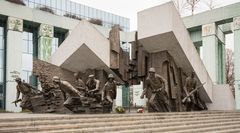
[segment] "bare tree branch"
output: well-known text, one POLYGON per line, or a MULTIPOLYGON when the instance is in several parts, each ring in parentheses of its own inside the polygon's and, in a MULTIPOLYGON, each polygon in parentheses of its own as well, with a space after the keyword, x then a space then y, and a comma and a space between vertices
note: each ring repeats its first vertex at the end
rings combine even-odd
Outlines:
POLYGON ((234 54, 232 50, 230 49, 226 49, 226 72, 227 84, 229 84, 231 91, 232 89, 233 95, 235 91, 234 84, 235 79, 234 76, 234 69, 233 54, 234 54))
POLYGON ((211 10, 217 7, 218 6, 220 5, 215 3, 218 1, 214 0, 204 0, 203 3, 211 10))

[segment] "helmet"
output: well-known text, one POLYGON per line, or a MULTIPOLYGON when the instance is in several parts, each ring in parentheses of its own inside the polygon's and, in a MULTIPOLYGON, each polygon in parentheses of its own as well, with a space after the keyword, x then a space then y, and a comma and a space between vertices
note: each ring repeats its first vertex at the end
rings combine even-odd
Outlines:
POLYGON ((87 77, 92 78, 95 76, 92 74, 87 77))
POLYGON ((151 72, 155 73, 155 68, 151 67, 149 70, 149 72, 151 72))
POLYGON ((113 74, 109 74, 108 76, 108 80, 110 78, 114 78, 113 74))
POLYGON ((20 77, 16 77, 15 81, 21 81, 21 78, 20 77))
POLYGON ((53 79, 54 82, 60 82, 60 78, 58 76, 54 76, 53 79))
POLYGON ((78 77, 79 75, 79 73, 77 71, 75 74, 74 72, 74 77, 78 77))

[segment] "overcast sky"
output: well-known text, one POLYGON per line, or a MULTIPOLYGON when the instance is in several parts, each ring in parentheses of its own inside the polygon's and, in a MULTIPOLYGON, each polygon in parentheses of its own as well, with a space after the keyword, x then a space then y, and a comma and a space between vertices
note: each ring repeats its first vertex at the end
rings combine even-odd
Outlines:
MULTIPOLYGON (((130 19, 130 30, 136 30, 137 28, 137 12, 138 12, 147 8, 148 8, 162 4, 167 2, 171 0, 71 0, 75 2, 76 2, 92 7, 119 15, 130 19)), ((212 0, 214 1, 214 5, 216 5, 216 8, 238 2, 240 2, 240 0, 212 0)), ((197 6, 196 13, 208 10, 208 7, 203 3, 210 0, 199 0, 203 2, 197 6)), ((189 12, 185 11, 184 14, 185 15, 189 15, 189 12)))

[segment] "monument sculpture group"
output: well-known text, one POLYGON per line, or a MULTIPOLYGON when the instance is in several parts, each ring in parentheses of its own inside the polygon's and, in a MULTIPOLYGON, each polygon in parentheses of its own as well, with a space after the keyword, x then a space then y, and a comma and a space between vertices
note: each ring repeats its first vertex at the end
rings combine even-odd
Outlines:
POLYGON ((17 94, 16 99, 13 103, 21 102, 20 106, 24 109, 27 109, 35 113, 109 113, 113 111, 117 92, 117 86, 122 85, 134 85, 142 81, 144 82, 144 87, 141 98, 147 97, 147 106, 148 112, 159 112, 182 111, 206 110, 207 108, 204 102, 201 98, 199 91, 203 85, 196 79, 194 71, 188 76, 182 69, 178 67, 168 51, 163 51, 152 53, 145 51, 142 45, 138 41, 137 32, 135 41, 132 44, 132 60, 129 59, 129 54, 121 49, 120 44, 119 32, 120 28, 118 26, 114 26, 109 34, 110 48, 110 67, 112 74, 102 69, 90 69, 80 72, 72 72, 49 63, 38 59, 34 60, 33 73, 38 79, 40 83, 41 91, 38 90, 22 80, 19 76, 15 80, 17 84, 17 94), (121 81, 116 81, 116 76, 120 77, 121 81), (21 92, 22 94, 22 99, 18 99, 21 92))
MULTIPOLYGON (((20 107, 27 109, 33 112, 38 113, 54 113, 52 112, 61 113, 65 113, 69 112, 78 113, 110 113, 112 110, 113 103, 116 98, 116 87, 117 83, 115 82, 112 74, 109 73, 108 80, 104 86, 103 91, 100 91, 100 81, 94 78, 94 74, 90 74, 86 83, 84 83, 80 78, 76 78, 75 84, 76 83, 75 87, 70 83, 61 79, 60 77, 56 76, 52 77, 52 82, 54 86, 51 90, 47 92, 46 88, 43 88, 43 91, 36 90, 36 89, 27 83, 22 82, 21 78, 16 78, 17 86, 17 95, 16 99, 13 103, 21 102, 20 107), (53 101, 60 103, 58 104, 63 106, 54 106, 53 101), (18 99, 21 92, 22 94, 22 99, 18 99)), ((74 76, 78 75, 78 73, 75 73, 74 76)))

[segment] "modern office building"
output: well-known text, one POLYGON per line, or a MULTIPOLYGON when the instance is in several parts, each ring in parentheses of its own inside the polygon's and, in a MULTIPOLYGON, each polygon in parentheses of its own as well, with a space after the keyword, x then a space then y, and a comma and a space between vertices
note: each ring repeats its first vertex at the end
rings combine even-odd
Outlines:
MULTIPOLYGON (((37 81, 36 77, 32 76, 33 58, 40 58, 41 48, 40 49, 41 44, 51 44, 52 46, 49 54, 53 54, 59 46, 78 23, 80 18, 90 21, 93 20, 99 20, 101 21, 100 25, 92 24, 107 37, 110 29, 113 25, 119 25, 122 31, 129 31, 129 19, 124 17, 119 16, 103 11, 73 2, 69 0, 24 0, 24 5, 13 3, 6 0, 1 0, 0 3, 0 108, 6 108, 7 102, 11 107, 11 101, 15 99, 15 85, 10 85, 13 83, 12 76, 19 74, 25 82, 31 83, 33 86, 37 86, 37 81), (43 35, 41 30, 50 29, 50 35, 43 35), (46 8, 43 12, 40 8, 46 8), (46 9, 47 8, 51 13, 47 12, 46 9)), ((129 51, 128 43, 126 39, 122 38, 121 44, 125 51, 129 51)), ((10 107, 6 110, 15 111, 19 111, 19 108, 13 109, 10 107)))
POLYGON ((101 20, 104 27, 110 28, 114 25, 116 24, 120 25, 121 29, 124 31, 129 31, 130 27, 130 23, 128 18, 123 17, 104 11, 87 6, 74 2, 70 0, 23 0, 27 7, 34 8, 48 7, 57 15, 64 16, 69 15, 71 18, 71 16, 75 16, 79 18, 89 20, 93 19, 97 19, 101 20))

